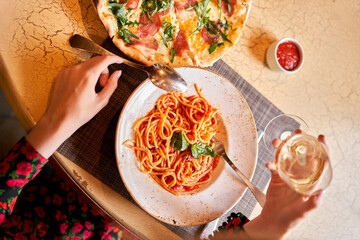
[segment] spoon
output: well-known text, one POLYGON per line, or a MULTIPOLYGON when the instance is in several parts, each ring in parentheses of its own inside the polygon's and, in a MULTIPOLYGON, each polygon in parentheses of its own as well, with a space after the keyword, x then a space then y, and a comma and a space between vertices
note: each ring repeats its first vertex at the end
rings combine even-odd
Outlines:
MULTIPOLYGON (((139 69, 145 71, 148 75, 151 82, 156 86, 166 91, 186 91, 187 87, 186 81, 172 68, 164 64, 160 63, 156 63, 150 66, 143 65, 139 64, 123 59, 123 63, 131 67, 139 69)), ((74 34, 69 40, 70 44, 73 48, 77 48, 83 50, 96 54, 103 55, 115 55, 115 54, 103 48, 91 40, 82 36, 78 34, 74 34)))

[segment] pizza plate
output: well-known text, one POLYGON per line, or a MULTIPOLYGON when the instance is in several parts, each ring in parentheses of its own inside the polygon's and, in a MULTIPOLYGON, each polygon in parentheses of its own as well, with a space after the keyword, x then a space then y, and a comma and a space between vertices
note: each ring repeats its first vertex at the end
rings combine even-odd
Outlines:
MULTIPOLYGON (((133 123, 139 118, 147 114, 153 107, 157 99, 166 92, 154 86, 150 81, 146 80, 132 93, 122 110, 118 121, 115 140, 115 148, 118 170, 127 189, 138 205, 155 218, 166 223, 179 226, 193 226, 203 224, 220 217, 232 208, 241 198, 247 188, 231 168, 222 159, 212 174, 211 181, 193 192, 185 195, 176 196, 167 191, 146 174, 139 170, 139 162, 131 149, 123 145, 123 142, 134 137, 132 127, 133 123)), ((225 145, 228 155, 239 169, 249 178, 253 176, 257 159, 257 139, 255 123, 251 111, 242 95, 233 84, 221 76, 209 70, 195 67, 176 68, 179 73, 188 83, 188 89, 184 95, 188 96, 197 94, 194 85, 196 83, 205 97, 213 107, 219 109, 218 116, 218 126, 216 135, 225 145)))

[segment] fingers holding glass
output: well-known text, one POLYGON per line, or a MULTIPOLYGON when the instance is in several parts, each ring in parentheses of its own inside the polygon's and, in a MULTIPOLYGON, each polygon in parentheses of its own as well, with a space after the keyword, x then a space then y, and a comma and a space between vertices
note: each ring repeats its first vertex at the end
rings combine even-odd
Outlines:
POLYGON ((266 147, 275 157, 274 165, 279 175, 283 180, 287 184, 296 191, 304 195, 315 195, 328 186, 332 177, 332 172, 328 150, 328 145, 324 136, 320 135, 316 138, 306 133, 309 129, 304 120, 293 115, 280 115, 271 120, 265 128, 264 141, 266 147))
POLYGON ((305 132, 308 131, 308 126, 306 122, 301 118, 297 116, 289 114, 283 114, 273 118, 266 126, 264 130, 263 142, 266 148, 270 154, 275 155, 276 149, 280 145, 281 141, 276 141, 273 143, 274 139, 284 140, 290 136, 293 135, 294 131, 298 131, 300 134, 300 129, 305 132))
POLYGON ((319 142, 317 138, 307 134, 295 134, 282 142, 276 153, 275 162, 280 177, 291 187, 298 192, 305 195, 312 195, 317 193, 327 187, 331 181, 332 173, 329 156, 327 149, 319 142))

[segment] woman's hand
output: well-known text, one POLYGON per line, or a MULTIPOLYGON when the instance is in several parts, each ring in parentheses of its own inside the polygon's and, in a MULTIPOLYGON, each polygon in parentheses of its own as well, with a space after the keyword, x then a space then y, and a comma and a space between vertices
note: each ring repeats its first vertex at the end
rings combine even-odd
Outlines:
POLYGON ((109 77, 108 66, 115 63, 119 64, 123 61, 120 57, 114 56, 99 56, 91 59, 78 65, 65 69, 59 73, 55 80, 55 84, 52 98, 48 110, 39 121, 35 127, 26 138, 32 144, 34 148, 47 158, 69 137, 80 127, 92 118, 106 105, 117 86, 117 82, 121 74, 121 71, 116 71, 109 77), (100 92, 96 93, 95 88, 98 81, 103 88, 100 92))
MULTIPOLYGON (((302 220, 308 212, 314 209, 319 205, 322 194, 322 192, 316 195, 310 197, 299 194, 291 188, 281 179, 276 170, 276 166, 273 162, 269 162, 265 165, 271 172, 271 180, 267 192, 265 205, 260 215, 248 223, 244 225, 245 231, 251 239, 281 239, 285 234, 302 220)), ((275 147, 280 147, 283 141, 276 139, 272 142, 275 147)), ((318 140, 323 143, 328 147, 325 137, 323 135, 319 135, 318 140)), ((295 131, 295 133, 301 133, 301 131, 295 131)))

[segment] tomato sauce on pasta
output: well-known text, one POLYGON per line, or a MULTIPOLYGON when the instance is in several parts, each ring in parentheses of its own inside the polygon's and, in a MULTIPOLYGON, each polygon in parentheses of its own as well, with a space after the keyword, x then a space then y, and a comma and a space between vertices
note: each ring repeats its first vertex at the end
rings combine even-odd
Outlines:
POLYGON ((215 134, 215 126, 217 125, 216 114, 218 110, 212 107, 204 97, 196 84, 194 85, 198 95, 185 97, 183 93, 175 92, 170 92, 158 98, 154 107, 147 115, 137 120, 133 125, 134 139, 128 140, 122 144, 134 150, 135 155, 139 161, 139 167, 141 171, 147 174, 165 189, 170 192, 176 195, 192 191, 197 188, 202 184, 209 182, 211 178, 211 174, 218 164, 219 156, 214 157, 199 155, 198 159, 194 158, 189 148, 182 151, 177 150, 170 144, 173 134, 181 131, 189 144, 195 144, 199 142, 211 146, 210 141, 215 134))

